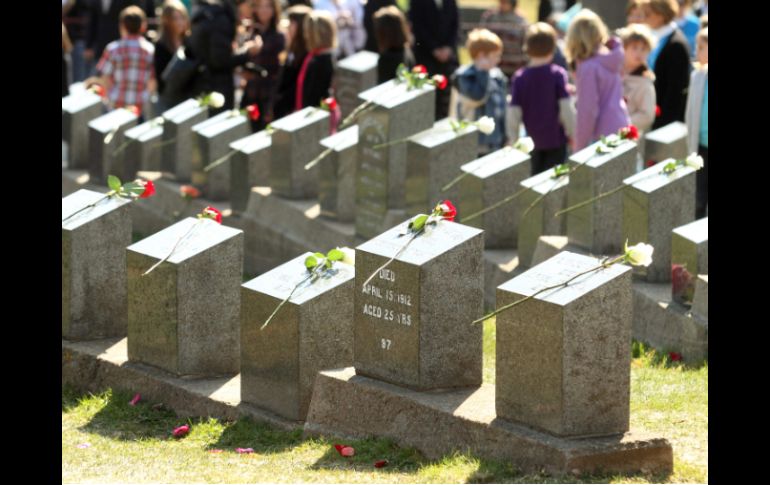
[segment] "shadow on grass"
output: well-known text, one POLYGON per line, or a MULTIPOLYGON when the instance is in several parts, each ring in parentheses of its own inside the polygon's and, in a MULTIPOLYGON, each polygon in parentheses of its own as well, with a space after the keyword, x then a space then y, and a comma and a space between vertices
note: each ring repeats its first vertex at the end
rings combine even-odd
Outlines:
POLYGON ((256 454, 272 454, 284 452, 299 445, 304 441, 301 428, 289 431, 281 430, 264 423, 260 423, 246 417, 233 422, 225 423, 225 429, 214 444, 206 447, 207 450, 213 449, 232 450, 236 448, 252 448, 256 454))
POLYGON ((393 472, 402 473, 413 473, 427 462, 418 451, 412 448, 402 448, 391 440, 383 438, 370 438, 359 440, 335 440, 331 438, 316 438, 317 442, 327 446, 327 451, 308 469, 315 470, 333 470, 346 469, 366 471, 377 470, 383 473, 393 472), (352 446, 355 450, 355 455, 351 457, 344 457, 335 449, 334 444, 352 446), (382 460, 387 460, 387 464, 381 468, 375 468, 375 463, 382 460))

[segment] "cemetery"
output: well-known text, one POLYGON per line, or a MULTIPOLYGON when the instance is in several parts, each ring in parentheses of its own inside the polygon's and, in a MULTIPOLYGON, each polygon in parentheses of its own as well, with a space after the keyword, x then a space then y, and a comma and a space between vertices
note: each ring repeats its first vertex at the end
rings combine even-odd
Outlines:
MULTIPOLYGON (((434 120, 435 85, 411 87, 396 80, 376 84, 377 54, 362 52, 339 62, 339 106, 353 122, 332 134, 329 111, 311 106, 272 122, 268 128, 252 134, 246 115, 226 111, 213 117, 199 99, 189 99, 140 124, 130 109, 103 110, 99 96, 76 86, 62 101, 62 356, 63 403, 106 402, 136 419, 174 427, 190 422, 192 426, 173 434, 197 444, 197 428, 220 429, 227 423, 272 436, 281 452, 297 446, 309 453, 288 476, 290 481, 357 481, 359 476, 337 474, 337 451, 358 469, 374 464, 395 481, 575 480, 691 481, 707 479, 707 443, 699 442, 692 454, 674 426, 654 422, 653 402, 667 402, 666 390, 644 379, 668 378, 672 366, 684 366, 696 386, 707 386, 708 330, 708 218, 695 219, 695 171, 684 145, 686 126, 675 123, 601 151, 599 141, 571 155, 565 165, 533 175, 528 151, 510 146, 479 156, 477 126, 455 127, 449 119, 434 120), (655 162, 641 170, 641 159, 655 162)), ((251 443, 247 432, 204 445, 196 460, 219 460, 221 450, 251 443)), ((281 478, 239 468, 232 479, 274 481, 281 478)), ((145 480, 152 471, 133 471, 122 479, 145 480)), ((705 431, 707 408, 691 419, 705 431)), ((201 475, 180 475, 189 480, 217 480, 193 467, 201 475)), ((278 452, 254 441, 258 455, 278 452)))

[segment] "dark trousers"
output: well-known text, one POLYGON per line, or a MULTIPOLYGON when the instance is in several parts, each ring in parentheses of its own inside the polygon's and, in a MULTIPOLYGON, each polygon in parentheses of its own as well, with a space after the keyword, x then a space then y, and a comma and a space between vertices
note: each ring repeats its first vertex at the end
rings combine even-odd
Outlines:
POLYGON ((565 162, 567 155, 567 147, 566 144, 558 148, 541 150, 535 149, 530 153, 532 166, 531 164, 532 171, 531 174, 535 175, 565 162))
MULTIPOLYGON (((429 76, 440 74, 444 75, 448 80, 454 72, 459 66, 457 59, 455 54, 447 63, 441 63, 431 55, 433 54, 417 52, 415 54, 417 64, 423 64, 427 69, 429 76)), ((445 90, 436 90, 435 119, 439 120, 447 117, 449 112, 449 107, 451 91, 448 86, 445 90)))
POLYGON ((696 220, 706 216, 706 211, 708 203, 708 147, 699 146, 698 153, 703 159, 704 165, 701 169, 696 172, 696 220))

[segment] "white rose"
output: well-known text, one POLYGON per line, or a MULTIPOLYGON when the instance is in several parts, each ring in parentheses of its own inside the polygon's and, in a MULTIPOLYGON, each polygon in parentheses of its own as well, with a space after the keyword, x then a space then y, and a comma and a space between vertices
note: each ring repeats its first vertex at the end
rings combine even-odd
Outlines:
POLYGON ((219 108, 223 106, 225 101, 224 97, 221 93, 217 92, 212 92, 209 96, 209 106, 215 108, 219 108))
POLYGON ((344 247, 340 248, 336 248, 341 251, 345 255, 341 262, 350 265, 355 266, 355 250, 348 247, 344 247))
POLYGON ((620 137, 616 134, 611 134, 607 136, 606 135, 605 140, 606 144, 612 144, 617 143, 621 141, 620 137))
POLYGON ((704 164, 703 158, 696 153, 692 153, 687 157, 685 161, 685 165, 693 168, 696 170, 703 168, 704 164))
POLYGON ((482 133, 486 135, 490 135, 494 131, 495 127, 495 123, 492 118, 487 116, 482 116, 476 123, 477 127, 482 133))
POLYGON ((534 148, 534 143, 532 137, 524 137, 520 138, 513 147, 525 153, 530 153, 534 148))
POLYGON ((628 248, 626 240, 625 249, 625 260, 635 266, 649 266, 652 262, 653 246, 645 243, 640 243, 628 248))

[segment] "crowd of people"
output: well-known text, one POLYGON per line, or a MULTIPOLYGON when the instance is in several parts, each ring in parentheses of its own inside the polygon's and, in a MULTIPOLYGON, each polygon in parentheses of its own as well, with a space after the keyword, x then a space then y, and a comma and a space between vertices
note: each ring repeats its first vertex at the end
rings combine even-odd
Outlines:
POLYGON ((168 0, 158 5, 152 0, 62 0, 62 97, 72 81, 104 85, 111 107, 131 105, 160 112, 203 92, 219 91, 226 99, 219 111, 257 104, 261 116, 251 124, 255 132, 274 120, 333 96, 336 61, 364 49, 379 52, 378 84, 395 77, 397 65, 423 65, 430 76, 441 74, 450 79, 452 88, 436 92, 435 119, 451 116, 473 120, 485 115, 495 120, 495 131, 480 135, 480 154, 514 143, 524 132, 534 140, 533 174, 565 162, 570 154, 632 123, 641 134, 679 120, 688 126, 688 150, 703 156, 704 168, 697 173, 697 216, 704 217, 708 198, 708 5, 705 1, 694 10, 691 0, 630 0, 627 5, 627 25, 612 32, 598 14, 573 1, 566 1, 567 10, 556 15, 549 10, 550 1, 540 1, 540 21, 530 25, 518 9, 517 0, 499 0, 498 5, 481 16, 478 27, 466 34, 470 64, 459 65, 460 20, 456 0, 410 0, 406 13, 392 0, 168 0))

